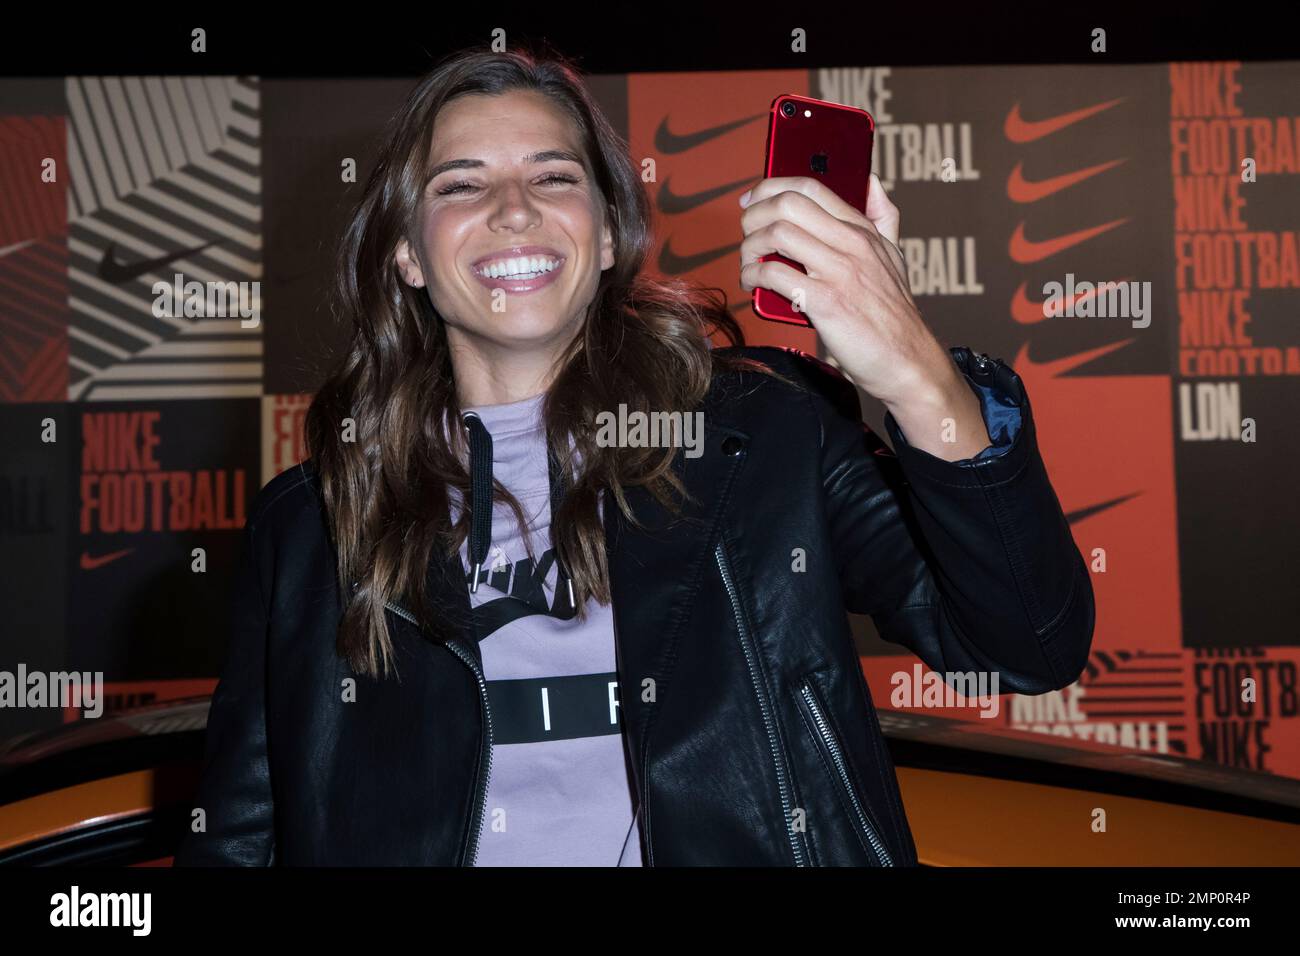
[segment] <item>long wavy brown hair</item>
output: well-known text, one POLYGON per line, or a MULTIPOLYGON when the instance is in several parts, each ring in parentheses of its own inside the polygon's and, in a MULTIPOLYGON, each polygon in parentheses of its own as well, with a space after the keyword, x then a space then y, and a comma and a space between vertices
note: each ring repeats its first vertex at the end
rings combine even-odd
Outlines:
MULTIPOLYGON (((570 574, 580 617, 590 596, 607 605, 612 599, 597 495, 606 488, 626 517, 637 525, 622 488, 642 485, 674 515, 680 512, 679 497, 691 498, 671 467, 677 449, 598 446, 596 415, 625 403, 629 411, 697 410, 720 369, 773 373, 763 364, 711 349, 713 334, 743 347, 745 340, 721 290, 641 275, 651 244, 649 202, 627 145, 602 114, 570 60, 533 46, 500 53, 472 49, 448 56, 418 82, 384 129, 380 154, 339 242, 330 305, 337 319, 352 325, 351 343, 308 409, 306 443, 321 482, 344 607, 336 647, 356 671, 378 678, 396 666, 384 611, 387 601, 410 610, 428 633, 441 637, 456 625, 451 609, 433 607, 425 583, 435 546, 444 562, 456 554, 469 531, 470 508, 451 521, 448 488, 470 502, 468 456, 445 327, 425 291, 403 282, 393 257, 398 244, 413 229, 428 179, 432 126, 442 107, 459 96, 523 90, 541 92, 568 115, 577 129, 589 171, 611 213, 616 262, 603 273, 580 332, 562 356, 542 404, 548 444, 558 457, 568 491, 552 524, 552 541, 570 574)), ((494 493, 527 529, 520 503, 495 479, 494 493)))

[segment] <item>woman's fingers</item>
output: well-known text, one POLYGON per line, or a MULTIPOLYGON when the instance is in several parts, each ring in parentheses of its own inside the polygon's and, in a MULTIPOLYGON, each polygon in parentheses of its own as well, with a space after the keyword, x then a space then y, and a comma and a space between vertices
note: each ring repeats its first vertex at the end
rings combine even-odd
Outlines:
POLYGON ((870 177, 867 207, 867 217, 878 234, 885 240, 897 273, 904 287, 910 289, 905 260, 898 245, 901 213, 897 206, 890 200, 876 174, 872 173, 870 177))
POLYGON ((758 261, 749 262, 741 268, 741 286, 747 291, 757 288, 769 289, 790 301, 798 312, 824 314, 823 307, 827 289, 824 283, 784 263, 775 260, 766 262, 758 261))
POLYGON ((758 203, 785 192, 791 192, 805 196, 823 209, 826 213, 843 222, 860 226, 867 221, 864 215, 841 198, 820 180, 811 177, 798 176, 794 177, 770 177, 759 181, 748 193, 748 199, 743 204, 747 211, 758 203))
POLYGON ((837 263, 842 261, 844 257, 833 245, 833 240, 825 241, 795 220, 787 218, 775 218, 750 232, 740 244, 740 263, 743 277, 745 267, 757 261, 763 256, 775 253, 800 263, 813 278, 822 277, 837 263))
MULTIPOLYGON (((769 241, 779 246, 782 242, 807 244, 809 240, 817 240, 811 248, 821 262, 838 250, 853 249, 860 238, 862 226, 855 226, 832 216, 820 203, 798 190, 786 190, 749 204, 741 215, 742 232, 745 238, 741 245, 741 266, 753 259, 774 251, 800 262, 811 271, 812 267, 809 262, 783 248, 766 248, 762 245, 769 241), (781 232, 778 225, 784 221, 796 229, 781 232), (749 238, 761 232, 766 236, 757 242, 749 242, 749 238)), ((865 225, 865 218, 859 217, 865 225)))
POLYGON ((866 217, 883 237, 896 246, 899 238, 900 211, 889 198, 876 174, 872 173, 869 178, 869 187, 866 208, 866 217))
POLYGON ((897 244, 901 214, 885 192, 878 176, 870 174, 866 216, 842 200, 823 183, 810 177, 775 177, 762 180, 748 193, 740 219, 745 240, 741 246, 741 268, 773 251, 799 263, 813 276, 822 277, 847 260, 860 258, 864 251, 864 233, 886 260, 900 286, 911 295, 905 260, 897 244), (756 234, 762 238, 750 242, 756 234), (794 228, 781 227, 782 222, 794 228))

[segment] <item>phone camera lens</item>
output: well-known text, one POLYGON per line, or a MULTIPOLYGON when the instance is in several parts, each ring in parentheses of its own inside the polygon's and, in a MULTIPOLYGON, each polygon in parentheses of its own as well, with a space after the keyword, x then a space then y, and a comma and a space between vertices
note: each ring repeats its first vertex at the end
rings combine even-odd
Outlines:
POLYGON ((781 107, 783 115, 790 117, 795 115, 796 107, 794 103, 790 101, 785 101, 781 107))

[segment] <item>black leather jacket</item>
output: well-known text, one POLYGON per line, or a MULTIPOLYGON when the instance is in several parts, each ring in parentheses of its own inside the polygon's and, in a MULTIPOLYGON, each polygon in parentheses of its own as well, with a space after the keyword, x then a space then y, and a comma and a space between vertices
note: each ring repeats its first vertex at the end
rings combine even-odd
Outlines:
MULTIPOLYGON (((1085 665, 1095 620, 1092 585, 1037 450, 1030 404, 1013 369, 958 347, 952 355, 972 381, 993 386, 1019 403, 1023 423, 1012 447, 1000 457, 951 464, 909 446, 891 418, 886 421, 898 455, 862 424, 857 390, 832 367, 795 350, 753 346, 740 350, 802 384, 800 390, 755 372, 717 376, 704 407, 704 454, 675 461, 696 502, 674 524, 643 488, 626 489, 635 513, 649 528, 639 531, 612 505, 605 507, 622 715, 641 818, 644 861, 650 865, 916 865, 915 846, 845 612, 870 613, 882 636, 911 650, 936 672, 998 672, 1000 691, 1040 694, 1073 683, 1085 665), (796 571, 795 549, 802 549, 807 568, 796 571)), ((478 644, 467 633, 445 644, 428 640, 401 607, 388 611, 401 681, 360 678, 333 651, 341 599, 315 474, 308 463, 279 475, 258 495, 248 521, 231 648, 209 712, 204 774, 195 805, 206 813, 206 830, 185 835, 176 864, 471 865, 475 857, 491 759, 490 715, 478 644), (356 678, 356 701, 343 702, 345 679, 356 678)), ((465 569, 455 557, 443 567, 431 561, 428 586, 469 614, 465 569)))

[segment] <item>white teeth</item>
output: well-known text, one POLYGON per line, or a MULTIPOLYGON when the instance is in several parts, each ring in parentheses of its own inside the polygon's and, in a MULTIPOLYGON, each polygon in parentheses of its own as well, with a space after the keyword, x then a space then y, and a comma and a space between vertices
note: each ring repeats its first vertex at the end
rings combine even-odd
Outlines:
POLYGON ((544 273, 552 271, 559 266, 559 260, 544 256, 519 257, 493 262, 488 267, 479 269, 480 274, 493 278, 511 277, 524 278, 531 278, 544 273))

